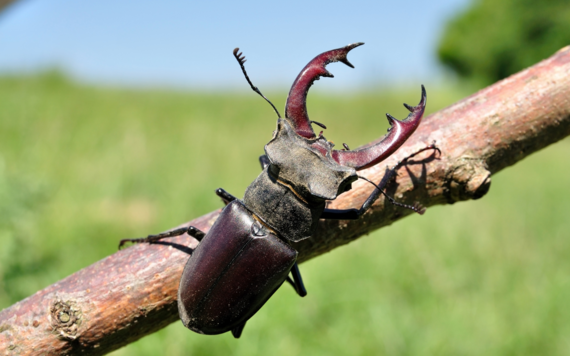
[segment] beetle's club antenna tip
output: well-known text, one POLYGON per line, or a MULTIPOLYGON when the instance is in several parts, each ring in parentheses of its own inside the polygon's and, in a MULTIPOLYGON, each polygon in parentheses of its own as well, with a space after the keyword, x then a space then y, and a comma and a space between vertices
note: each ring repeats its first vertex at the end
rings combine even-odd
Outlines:
POLYGON ((249 78, 245 69, 244 64, 246 61, 245 56, 241 53, 243 52, 239 52, 239 47, 236 47, 233 51, 234 56, 238 62, 247 81, 249 83, 251 88, 268 102, 272 107, 276 113, 279 119, 280 117, 281 119, 281 115, 271 101, 263 95, 259 89, 255 86, 254 86, 249 78))

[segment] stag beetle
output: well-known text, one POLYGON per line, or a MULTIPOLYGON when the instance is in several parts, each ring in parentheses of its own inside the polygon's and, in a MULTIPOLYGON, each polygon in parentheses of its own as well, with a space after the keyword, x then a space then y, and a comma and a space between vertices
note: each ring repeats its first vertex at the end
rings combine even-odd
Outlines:
POLYGON ((405 120, 399 121, 387 113, 391 127, 383 140, 351 151, 345 143, 343 150, 333 150, 333 144, 321 134, 315 135, 311 123, 326 129, 323 124, 309 120, 306 108, 307 93, 313 82, 321 77, 334 77, 324 66, 339 61, 354 68, 347 58, 348 52, 364 43, 354 43, 341 48, 322 53, 308 63, 294 81, 287 99, 284 119, 275 107, 251 82, 244 67, 245 59, 237 47, 233 52, 251 88, 271 104, 278 116, 277 127, 260 160, 263 171, 247 189, 242 201, 220 188, 215 192, 227 204, 207 234, 192 226, 142 238, 121 240, 119 247, 128 242, 138 243, 143 242, 151 243, 167 237, 189 234, 200 242, 185 266, 178 289, 178 307, 181 320, 186 327, 200 334, 218 334, 230 331, 238 339, 246 323, 285 281, 289 282, 301 298, 307 294, 296 262, 297 252, 290 244, 311 237, 320 219, 358 219, 382 193, 394 204, 420 213, 424 211, 419 205, 411 206, 398 203, 384 192, 383 188, 363 177, 357 175, 357 171, 379 163, 396 151, 419 126, 426 104, 426 92, 422 84, 421 102, 415 107, 404 104, 410 113, 405 120), (326 208, 326 202, 351 189, 351 184, 361 177, 376 187, 360 209, 333 210, 326 208))

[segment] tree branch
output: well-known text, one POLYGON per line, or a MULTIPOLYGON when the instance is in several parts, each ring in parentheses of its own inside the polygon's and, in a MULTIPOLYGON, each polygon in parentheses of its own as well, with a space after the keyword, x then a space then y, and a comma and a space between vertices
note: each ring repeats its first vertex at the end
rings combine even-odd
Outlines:
MULTIPOLYGON (((566 47, 547 60, 479 92, 425 119, 418 130, 406 144, 385 162, 359 173, 378 183, 385 174, 386 166, 393 167, 410 153, 435 141, 442 152, 441 157, 428 150, 398 170, 398 176, 388 186, 388 193, 406 203, 421 202, 425 207, 482 197, 490 187, 491 175, 552 143, 570 134, 570 48, 566 47)), ((40 352, 46 355, 103 355, 162 328, 178 319, 176 300, 178 282, 184 266, 197 241, 185 235, 152 245, 142 244, 120 251, 42 290, 20 302, 0 312, 0 351, 7 355, 28 355, 40 352)), ((385 203, 384 199, 379 199, 368 213, 357 221, 322 220, 319 231, 312 238, 296 244, 301 262, 307 260, 402 218, 411 212, 385 203)), ((359 207, 373 189, 368 183, 359 181, 351 191, 330 204, 331 208, 359 207)), ((207 231, 220 212, 216 211, 187 223, 207 231)))

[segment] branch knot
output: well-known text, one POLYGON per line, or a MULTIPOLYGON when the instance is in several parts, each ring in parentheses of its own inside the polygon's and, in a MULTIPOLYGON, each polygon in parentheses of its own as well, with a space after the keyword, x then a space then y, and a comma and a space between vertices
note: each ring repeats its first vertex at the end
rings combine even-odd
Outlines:
POLYGON ((447 187, 445 194, 448 203, 452 204, 459 201, 474 199, 478 199, 482 197, 489 191, 491 183, 491 173, 488 169, 486 164, 483 160, 465 156, 457 159, 455 166, 446 177, 447 187))

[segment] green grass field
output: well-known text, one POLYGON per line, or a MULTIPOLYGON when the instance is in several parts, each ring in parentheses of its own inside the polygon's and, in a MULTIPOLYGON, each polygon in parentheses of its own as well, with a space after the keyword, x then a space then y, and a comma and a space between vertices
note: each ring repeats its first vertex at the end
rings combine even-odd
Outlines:
MULTIPOLYGON (((113 355, 536 355, 570 355, 570 164, 570 140, 563 140, 494 176, 490 193, 481 200, 430 208, 424 216, 413 216, 300 266, 309 294, 302 300, 286 285, 248 322, 240 341, 230 335, 204 336, 187 331, 180 322, 117 351, 113 355)), ((157 90, 139 91, 88 87, 70 83, 55 72, 37 76, 0 78, 0 309, 116 251, 118 240, 165 230, 222 206, 214 191, 220 186, 239 197, 260 171, 257 159, 275 127, 275 116, 270 107, 245 86, 242 92, 211 94, 157 90)), ((385 111, 401 119, 407 114, 401 103, 416 104, 420 95, 419 85, 412 89, 328 95, 310 93, 309 108, 311 118, 327 125, 326 137, 356 147, 386 133, 385 111)), ((436 111, 466 95, 456 88, 428 87, 428 112, 436 111)), ((282 110, 287 93, 265 93, 282 110)))

